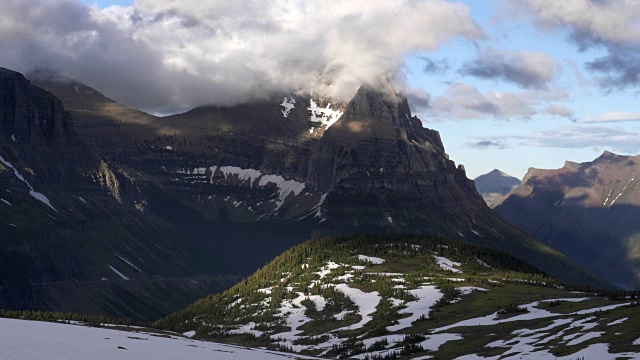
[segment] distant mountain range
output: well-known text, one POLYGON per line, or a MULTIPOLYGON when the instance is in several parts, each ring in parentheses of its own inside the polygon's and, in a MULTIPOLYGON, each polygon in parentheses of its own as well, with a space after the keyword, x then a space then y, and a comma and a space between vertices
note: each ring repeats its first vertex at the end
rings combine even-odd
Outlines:
POLYGON ((606 151, 592 162, 580 163, 566 162, 562 168, 553 170, 529 169, 520 186, 513 191, 495 210, 540 240, 559 250, 581 265, 619 286, 636 288, 640 287, 640 216, 640 156, 623 156, 606 151))
POLYGON ((173 311, 201 296, 230 286, 295 244, 322 235, 348 233, 422 233, 435 234, 500 249, 570 283, 607 286, 548 247, 530 237, 486 206, 462 168, 448 159, 438 133, 422 127, 421 121, 411 114, 405 95, 397 94, 390 84, 363 85, 348 104, 331 104, 325 99, 286 94, 230 107, 202 107, 170 117, 157 117, 120 105, 91 88, 75 82, 36 78, 30 83, 22 75, 5 69, 0 72, 0 182, 5 190, 0 196, 0 238, 5 245, 0 252, 0 307, 75 311, 150 319, 173 311))
POLYGON ((511 191, 522 183, 520 180, 497 169, 494 169, 493 171, 479 176, 474 180, 477 191, 479 192, 489 207, 493 208, 511 191))

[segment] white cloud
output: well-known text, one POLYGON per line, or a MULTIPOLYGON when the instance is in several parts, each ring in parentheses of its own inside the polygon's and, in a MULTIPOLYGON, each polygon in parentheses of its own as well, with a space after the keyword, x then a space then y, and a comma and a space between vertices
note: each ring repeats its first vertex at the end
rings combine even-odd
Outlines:
POLYGON ((640 121, 640 112, 606 112, 597 115, 580 119, 579 122, 584 123, 598 123, 613 122, 636 121, 640 121))
POLYGON ((165 108, 187 108, 202 104, 232 104, 273 91, 309 91, 344 99, 350 97, 362 81, 372 82, 381 76, 392 77, 399 71, 407 54, 431 50, 455 37, 478 39, 485 35, 472 19, 466 5, 442 0, 422 0, 375 1, 355 0, 263 1, 137 0, 132 7, 89 8, 70 0, 3 0, 0 4, 0 42, 5 50, 0 53, 0 65, 24 72, 40 67, 47 66, 94 87, 132 106, 161 111, 165 108))
POLYGON ((516 2, 508 1, 510 5, 534 16, 535 24, 541 29, 547 31, 568 28, 573 32, 572 36, 575 41, 583 41, 583 45, 588 45, 588 42, 604 42, 621 44, 640 41, 640 27, 637 22, 640 17, 640 2, 632 0, 525 0, 516 2))
POLYGON ((446 119, 455 119, 459 120, 466 119, 530 120, 538 113, 548 113, 553 110, 558 110, 553 115, 564 116, 559 113, 560 105, 556 108, 550 108, 549 102, 568 100, 568 94, 561 91, 551 91, 529 90, 521 92, 503 92, 491 91, 482 93, 473 85, 461 83, 450 85, 443 96, 432 98, 431 107, 425 114, 429 120, 446 119))
POLYGON ((574 124, 576 125, 558 127, 548 130, 523 135, 523 134, 504 135, 493 137, 484 138, 482 140, 498 142, 517 142, 519 145, 526 146, 549 148, 582 149, 605 148, 624 153, 637 153, 640 149, 640 134, 637 132, 614 127, 582 124, 574 124))
POLYGON ((462 74, 484 79, 492 79, 501 80, 513 83, 524 88, 546 88, 548 84, 554 79, 554 75, 560 67, 558 63, 542 52, 534 51, 511 51, 503 50, 489 49, 480 53, 477 59, 464 63, 462 67, 459 71, 462 74))
POLYGON ((592 72, 596 81, 602 89, 608 92, 640 86, 640 27, 640 2, 635 0, 525 0, 506 2, 513 8, 520 12, 533 16, 533 20, 539 29, 546 31, 558 30, 563 31, 567 30, 569 34, 569 39, 582 50, 592 47, 600 47, 606 49, 606 54, 586 63, 586 68, 592 72))

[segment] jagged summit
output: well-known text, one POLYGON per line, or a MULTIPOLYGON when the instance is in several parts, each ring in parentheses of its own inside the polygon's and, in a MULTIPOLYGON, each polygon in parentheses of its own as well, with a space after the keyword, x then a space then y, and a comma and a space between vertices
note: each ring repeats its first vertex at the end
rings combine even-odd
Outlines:
POLYGON ((595 159, 594 158, 593 163, 598 163, 615 162, 619 162, 627 160, 628 156, 621 155, 605 150, 602 154, 595 159))

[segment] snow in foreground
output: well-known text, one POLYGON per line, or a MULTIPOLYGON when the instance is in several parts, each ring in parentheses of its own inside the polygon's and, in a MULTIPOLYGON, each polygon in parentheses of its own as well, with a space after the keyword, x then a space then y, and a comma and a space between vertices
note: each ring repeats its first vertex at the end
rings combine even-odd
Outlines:
POLYGON ((168 359, 175 360, 182 359, 197 360, 201 359, 232 360, 255 359, 259 360, 306 359, 312 358, 297 355, 209 342, 198 341, 176 336, 167 338, 144 332, 132 332, 72 325, 0 318, 0 359, 41 360, 102 360, 106 359, 115 360, 157 360, 168 359))

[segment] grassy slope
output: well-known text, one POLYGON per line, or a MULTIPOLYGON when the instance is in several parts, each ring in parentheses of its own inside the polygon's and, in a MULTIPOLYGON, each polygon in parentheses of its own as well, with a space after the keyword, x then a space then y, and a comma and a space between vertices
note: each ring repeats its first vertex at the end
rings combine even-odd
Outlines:
MULTIPOLYGON (((394 335, 420 334, 428 339, 432 330, 466 320, 489 315, 513 305, 524 305, 535 301, 581 297, 586 295, 569 292, 564 286, 530 266, 508 255, 479 247, 435 237, 413 236, 343 236, 307 242, 286 252, 250 277, 225 292, 202 299, 183 310, 156 322, 159 328, 181 332, 195 330, 197 338, 298 351, 309 354, 333 357, 360 354, 365 350, 371 355, 386 355, 402 350, 403 345, 411 346, 411 339, 393 345, 394 335), (408 329, 389 331, 389 327, 408 316, 402 313, 403 305, 394 306, 392 298, 409 302, 415 299, 407 291, 428 284, 436 286, 446 299, 433 307, 429 317, 413 322, 408 329), (333 289, 341 283, 370 295, 375 291, 382 296, 370 321, 356 329, 344 329, 362 320, 354 300, 333 289), (460 273, 445 272, 434 260, 434 253, 462 263, 460 273), (289 303, 288 311, 295 312, 297 307, 304 312, 303 322, 289 323, 280 308, 289 303), (357 260, 359 253, 386 259, 384 263, 375 265, 357 260), (464 295, 456 294, 455 288, 473 286, 487 289, 464 295), (371 343, 387 339, 393 350, 377 351, 383 345, 371 343), (325 307, 319 310, 315 301, 320 296, 326 301, 325 307), (299 333, 292 339, 286 334, 294 325, 299 333), (323 268, 330 271, 321 279, 317 272, 323 268), (346 265, 327 269, 328 262, 346 265), (483 266, 476 258, 483 259, 491 268, 483 266), (393 276, 381 276, 380 273, 398 273, 393 276), (339 321, 335 315, 347 312, 339 321), (397 289, 398 284, 404 285, 407 289, 397 289), (351 266, 365 266, 361 271, 351 266), (421 245, 418 250, 409 245, 421 245)), ((489 355, 507 351, 508 347, 484 347, 493 341, 516 338, 512 331, 521 328, 541 328, 552 323, 548 317, 482 327, 460 327, 445 332, 460 334, 465 340, 447 342, 436 351, 429 351, 413 346, 414 355, 434 355, 438 358, 450 358, 471 353, 489 355)), ((577 322, 591 315, 570 315, 576 311, 620 303, 603 297, 595 297, 578 303, 559 303, 551 308, 545 302, 539 306, 577 322)), ((608 330, 603 336, 611 346, 611 351, 628 351, 638 348, 631 345, 638 331, 623 322, 620 327, 627 327, 626 335, 614 339, 608 330)), ((632 310, 622 308, 598 314, 598 327, 606 327, 605 318, 618 318, 632 310)), ((553 354, 565 355, 560 338, 537 349, 551 349, 553 354)), ((596 341, 596 339, 568 348, 571 354, 596 341)), ((518 314, 504 314, 500 318, 508 318, 518 314)), ((566 336, 580 330, 566 330, 566 336)), ((414 345, 421 342, 419 337, 413 340, 414 345)))

